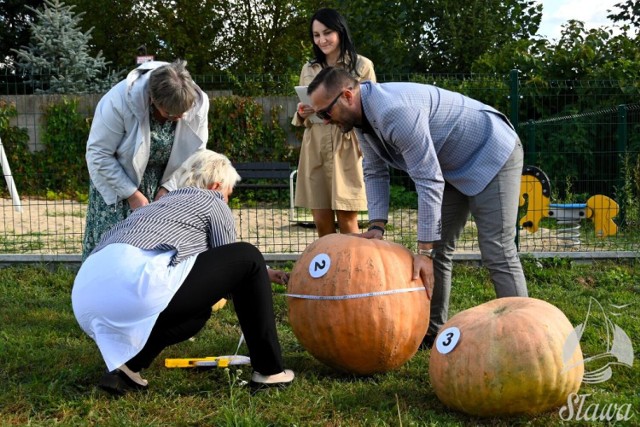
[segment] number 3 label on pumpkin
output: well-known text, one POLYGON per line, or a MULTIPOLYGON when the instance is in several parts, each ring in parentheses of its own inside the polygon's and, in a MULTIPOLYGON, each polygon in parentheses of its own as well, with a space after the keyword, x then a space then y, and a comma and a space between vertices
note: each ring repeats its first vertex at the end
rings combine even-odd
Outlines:
POLYGON ((309 273, 313 278, 317 278, 321 277, 327 273, 330 267, 331 261, 328 255, 324 253, 322 253, 315 256, 312 260, 309 266, 309 273))
POLYGON ((437 338, 436 343, 436 347, 438 351, 442 354, 446 354, 452 351, 456 346, 459 340, 460 336, 460 330, 456 327, 450 327, 440 333, 437 338))

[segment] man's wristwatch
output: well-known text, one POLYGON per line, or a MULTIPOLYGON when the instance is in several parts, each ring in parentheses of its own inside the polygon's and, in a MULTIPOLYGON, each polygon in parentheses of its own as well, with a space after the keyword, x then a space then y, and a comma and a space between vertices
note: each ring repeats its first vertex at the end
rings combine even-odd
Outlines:
POLYGON ((376 225, 371 225, 368 227, 368 231, 375 230, 377 230, 381 232, 384 237, 385 229, 383 227, 376 225))
POLYGON ((420 255, 428 257, 428 258, 433 259, 434 257, 434 249, 430 248, 432 249, 417 249, 417 254, 420 255))

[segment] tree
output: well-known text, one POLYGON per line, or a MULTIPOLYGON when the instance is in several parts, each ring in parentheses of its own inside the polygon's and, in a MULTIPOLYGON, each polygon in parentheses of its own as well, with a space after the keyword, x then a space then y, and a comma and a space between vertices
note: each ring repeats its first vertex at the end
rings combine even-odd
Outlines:
POLYGON ((284 78, 295 77, 296 84, 303 63, 311 58, 311 46, 308 33, 309 20, 315 10, 316 2, 310 1, 231 1, 225 2, 223 13, 228 17, 227 26, 228 30, 223 36, 223 42, 232 46, 232 55, 229 59, 228 68, 239 74, 262 74, 267 73, 284 78))
POLYGON ((223 72, 235 74, 260 74, 287 75, 293 72, 298 75, 302 62, 308 58, 308 51, 300 43, 308 41, 307 20, 321 1, 253 0, 147 0, 140 2, 128 0, 113 2, 109 0, 67 0, 86 13, 82 25, 85 30, 94 27, 94 51, 101 49, 107 59, 120 68, 131 68, 138 47, 145 45, 147 53, 159 60, 172 61, 178 58, 186 59, 192 75, 223 72), (99 7, 102 14, 89 13, 99 7))
POLYGON ((101 92, 114 84, 118 77, 115 73, 105 73, 108 64, 100 54, 93 58, 89 53, 90 31, 82 32, 78 26, 83 14, 75 14, 72 6, 68 6, 58 0, 46 0, 43 10, 32 9, 36 16, 36 22, 30 23, 31 33, 31 40, 28 47, 16 51, 18 68, 40 92, 51 93, 68 93, 101 92))
POLYGON ((37 8, 43 4, 44 0, 2 0, 0 3, 0 69, 4 66, 12 67, 15 60, 15 56, 13 50, 27 44, 30 36, 29 27, 34 18, 35 14, 32 8, 37 8))
POLYGON ((319 7, 334 7, 347 18, 358 52, 373 60, 378 73, 416 73, 436 72, 459 73, 470 72, 472 62, 485 52, 515 40, 527 39, 537 31, 541 17, 541 6, 532 0, 475 0, 463 2, 448 0, 421 0, 399 1, 371 0, 202 0, 196 2, 185 0, 156 0, 111 2, 107 0, 68 0, 87 13, 100 7, 101 15, 89 13, 83 25, 85 29, 96 27, 95 49, 102 49, 106 57, 119 66, 128 66, 138 46, 145 45, 149 54, 155 55, 157 59, 170 60, 180 57, 189 60, 191 73, 200 74, 223 71, 230 75, 266 74, 287 80, 297 78, 302 63, 310 58, 311 48, 308 33, 309 19, 319 7))
POLYGON ((383 0, 343 0, 337 2, 339 8, 348 18, 354 38, 358 43, 358 51, 373 59, 377 73, 469 73, 474 61, 484 53, 515 40, 529 39, 539 29, 542 6, 531 0, 475 0, 462 2, 450 0, 419 0, 390 2, 383 0))
MULTIPOLYGON (((628 0, 618 3, 613 6, 620 10, 616 13, 611 13, 606 16, 614 22, 628 22, 631 26, 635 27, 636 36, 640 36, 640 3, 636 0, 628 0)), ((612 12, 610 9, 608 12, 612 12)))
POLYGON ((101 50, 106 58, 119 69, 130 69, 136 66, 135 58, 138 54, 143 53, 154 56, 156 60, 171 62, 177 59, 188 60, 188 69, 193 74, 209 73, 229 56, 229 46, 222 43, 225 21, 228 17, 223 16, 221 10, 225 2, 220 0, 202 0, 198 1, 178 0, 147 0, 138 2, 129 0, 114 2, 110 0, 67 0, 72 4, 77 6, 80 11, 87 13, 81 25, 85 31, 94 28, 92 50, 96 53, 101 50), (96 8, 102 9, 100 14, 92 13, 96 8))
POLYGON ((479 0, 464 2, 445 0, 437 0, 433 9, 424 24, 426 31, 422 39, 421 46, 424 53, 421 63, 428 71, 444 73, 470 73, 474 61, 485 52, 497 48, 513 41, 530 39, 538 30, 542 15, 542 5, 538 2, 527 0, 479 0))
POLYGON ((136 66, 136 56, 144 51, 144 47, 151 54, 157 55, 159 50, 157 33, 159 28, 153 15, 149 16, 145 14, 148 1, 138 2, 127 0, 118 1, 106 0, 67 0, 67 4, 76 7, 77 12, 83 14, 82 20, 79 24, 84 32, 91 31, 92 38, 89 47, 91 54, 96 55, 101 52, 105 59, 114 68, 120 70, 130 70, 136 66), (96 13, 97 9, 101 13, 96 13))
POLYGON ((157 41, 150 41, 151 45, 156 44, 158 48, 158 54, 170 61, 180 58, 188 61, 190 71, 195 74, 210 72, 219 68, 227 62, 231 47, 221 42, 225 31, 225 17, 222 12, 224 1, 212 0, 191 1, 187 0, 168 2, 162 0, 155 2, 155 9, 153 13, 157 14, 156 22, 162 23, 158 26, 157 41))
POLYGON ((635 42, 623 33, 615 35, 613 30, 605 27, 586 30, 582 21, 572 20, 563 25, 560 38, 554 44, 543 38, 524 40, 518 40, 487 52, 475 61, 472 71, 479 73, 491 73, 505 75, 512 69, 521 70, 521 79, 533 81, 568 80, 604 80, 637 81, 640 77, 640 53, 635 42))
POLYGON ((380 76, 385 73, 406 73, 418 70, 420 59, 423 53, 419 43, 424 30, 420 25, 432 11, 432 1, 389 2, 385 0, 371 1, 363 0, 345 1, 336 1, 336 7, 347 19, 358 53, 362 54, 373 61, 376 72, 380 76))

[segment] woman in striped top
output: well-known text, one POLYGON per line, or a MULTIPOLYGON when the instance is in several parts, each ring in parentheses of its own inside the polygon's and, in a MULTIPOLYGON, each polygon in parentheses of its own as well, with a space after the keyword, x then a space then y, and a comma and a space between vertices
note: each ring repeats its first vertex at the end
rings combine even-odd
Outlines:
POLYGON ((251 383, 253 388, 288 385, 294 378, 293 372, 284 369, 275 323, 270 282, 286 283, 288 277, 284 272, 267 269, 262 254, 251 244, 236 241, 234 218, 227 204, 229 195, 240 178, 226 156, 204 149, 190 157, 176 173, 179 189, 172 191, 160 199, 137 209, 127 218, 109 230, 80 268, 71 294, 74 313, 81 327, 97 344, 108 368, 99 385, 109 393, 122 394, 131 389, 145 389, 149 384, 139 375, 167 346, 189 339, 202 329, 210 316, 212 305, 229 294, 233 297, 234 306, 248 347, 254 372, 251 383))

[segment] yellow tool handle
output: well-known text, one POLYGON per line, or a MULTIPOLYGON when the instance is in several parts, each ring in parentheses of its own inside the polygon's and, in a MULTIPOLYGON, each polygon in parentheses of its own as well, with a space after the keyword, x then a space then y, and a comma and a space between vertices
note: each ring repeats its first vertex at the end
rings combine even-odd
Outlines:
POLYGON ((169 358, 165 359, 165 367, 170 368, 185 368, 196 367, 200 364, 208 366, 216 366, 220 368, 229 366, 230 359, 227 357, 206 357, 202 358, 169 358))

